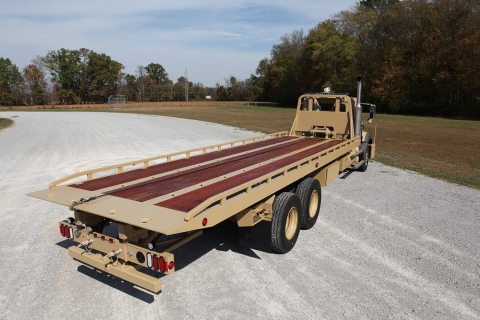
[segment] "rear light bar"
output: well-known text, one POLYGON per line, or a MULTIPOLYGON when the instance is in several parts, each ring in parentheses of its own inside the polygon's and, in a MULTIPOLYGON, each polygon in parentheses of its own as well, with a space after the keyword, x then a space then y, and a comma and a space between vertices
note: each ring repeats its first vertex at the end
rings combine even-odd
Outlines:
POLYGON ((161 272, 166 273, 175 268, 175 263, 172 261, 168 262, 163 256, 158 256, 157 254, 147 253, 146 256, 146 261, 147 267, 161 272))
POLYGON ((74 238, 74 232, 72 227, 65 224, 60 224, 60 232, 62 236, 73 240, 74 238))
MULTIPOLYGON (((146 263, 147 267, 163 273, 167 273, 175 268, 175 264, 174 261, 167 261, 164 256, 159 256, 156 254, 149 252, 146 253, 146 260, 145 257, 145 252, 140 251, 137 253, 144 257, 141 262, 137 256, 137 261, 141 264, 146 263)), ((75 236, 75 233, 72 226, 68 225, 66 222, 62 221, 59 226, 60 234, 64 237, 69 239, 74 240, 75 236)), ((116 239, 100 234, 96 232, 92 232, 93 238, 104 241, 107 241, 112 244, 119 241, 116 239)), ((75 232, 79 232, 79 230, 75 232)), ((90 241, 93 242, 93 240, 90 241)))

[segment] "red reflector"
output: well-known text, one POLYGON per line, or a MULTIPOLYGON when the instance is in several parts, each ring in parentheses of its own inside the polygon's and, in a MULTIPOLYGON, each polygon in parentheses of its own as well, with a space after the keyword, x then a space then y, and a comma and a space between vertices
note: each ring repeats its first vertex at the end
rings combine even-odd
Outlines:
POLYGON ((169 269, 173 269, 175 265, 173 261, 172 260, 169 264, 169 269))
POLYGON ((159 270, 159 266, 158 259, 157 255, 153 255, 153 267, 155 270, 159 270))
POLYGON ((60 232, 62 236, 65 236, 65 227, 62 223, 60 226, 60 232))
POLYGON ((159 258, 160 267, 160 271, 163 272, 168 271, 166 270, 167 264, 164 258, 162 257, 159 258))
POLYGON ((101 237, 102 240, 105 240, 105 236, 103 234, 101 237))
POLYGON ((113 238, 109 238, 109 242, 112 243, 114 242, 114 239, 113 238))
POLYGON ((65 237, 69 238, 70 236, 70 231, 68 226, 64 226, 65 233, 65 237))
POLYGON ((202 225, 205 226, 206 226, 208 222, 207 218, 204 218, 202 221, 202 225))
POLYGON ((93 234, 93 235, 96 239, 98 236, 98 234, 94 233, 93 234))

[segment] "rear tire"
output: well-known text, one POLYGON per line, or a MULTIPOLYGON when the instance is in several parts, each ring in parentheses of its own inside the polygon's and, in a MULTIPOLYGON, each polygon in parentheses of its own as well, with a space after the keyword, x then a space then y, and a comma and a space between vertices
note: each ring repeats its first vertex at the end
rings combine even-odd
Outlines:
POLYGON ((299 196, 301 203, 302 207, 301 218, 301 229, 308 229, 312 228, 315 224, 318 218, 321 204, 321 188, 320 184, 318 180, 313 178, 307 178, 301 181, 296 190, 296 194, 299 196))
POLYGON ((360 161, 365 160, 364 164, 358 168, 358 171, 363 172, 365 172, 366 171, 368 167, 368 163, 370 158, 370 147, 369 145, 371 138, 370 134, 366 134, 364 142, 361 145, 361 146, 364 151, 359 157, 359 159, 360 161))
POLYGON ((368 142, 365 142, 361 145, 364 151, 359 157, 359 159, 360 161, 365 160, 365 161, 358 169, 358 171, 363 172, 367 171, 369 159, 370 153, 368 142))
POLYGON ((302 210, 301 202, 299 197, 296 194, 284 192, 276 197, 273 203, 272 211, 271 246, 272 250, 281 253, 287 253, 293 248, 298 238, 300 227, 300 217, 302 210))

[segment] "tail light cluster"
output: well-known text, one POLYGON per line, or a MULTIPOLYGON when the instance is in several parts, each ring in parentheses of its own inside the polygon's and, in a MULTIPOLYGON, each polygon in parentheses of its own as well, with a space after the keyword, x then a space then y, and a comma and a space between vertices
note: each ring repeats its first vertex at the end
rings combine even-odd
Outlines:
POLYGON ((74 239, 74 235, 73 228, 70 226, 61 223, 60 226, 60 232, 62 236, 73 240, 74 239))
POLYGON ((158 256, 155 254, 147 253, 147 266, 161 272, 167 272, 170 270, 174 269, 175 265, 174 261, 167 262, 163 256, 158 256))

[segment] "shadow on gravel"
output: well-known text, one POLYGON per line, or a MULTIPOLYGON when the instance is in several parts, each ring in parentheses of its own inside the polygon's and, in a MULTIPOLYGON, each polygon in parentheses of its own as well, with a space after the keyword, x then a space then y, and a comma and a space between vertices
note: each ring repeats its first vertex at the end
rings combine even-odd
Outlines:
MULTIPOLYGON (((236 223, 227 220, 211 228, 205 229, 203 235, 176 249, 172 252, 175 256, 175 271, 179 271, 186 267, 209 252, 215 250, 225 252, 230 251, 255 259, 261 259, 251 248, 244 247, 239 244, 240 237, 239 230, 236 223)), ((80 261, 75 260, 82 264, 77 269, 77 271, 122 292, 149 304, 153 303, 155 296, 161 293, 161 291, 157 294, 140 289, 128 282, 109 274, 89 266, 85 265, 80 261)), ((138 270, 149 275, 160 279, 167 276, 156 271, 145 268, 138 270)), ((73 245, 78 244, 70 239, 66 239, 55 244, 66 249, 73 245)), ((181 277, 181 274, 177 275, 181 277)))
POLYGON ((222 251, 224 252, 231 251, 251 258, 260 259, 260 257, 251 249, 240 245, 239 242, 240 238, 239 233, 239 229, 236 223, 227 220, 211 228, 205 229, 203 235, 184 245, 173 251, 175 255, 175 269, 178 271, 187 266, 212 250, 222 251))
POLYGON ((343 171, 342 170, 341 176, 339 176, 340 179, 344 179, 348 178, 348 176, 357 171, 351 169, 347 169, 343 171))
POLYGON ((107 273, 101 272, 100 270, 84 265, 82 265, 77 268, 77 271, 109 286, 112 288, 116 289, 142 301, 150 304, 154 302, 154 296, 160 294, 161 291, 157 294, 149 292, 146 292, 141 289, 139 289, 129 282, 125 281, 107 273))
POLYGON ((71 240, 67 239, 64 240, 57 243, 55 244, 65 249, 68 249, 70 246, 77 245, 77 243, 71 240))

